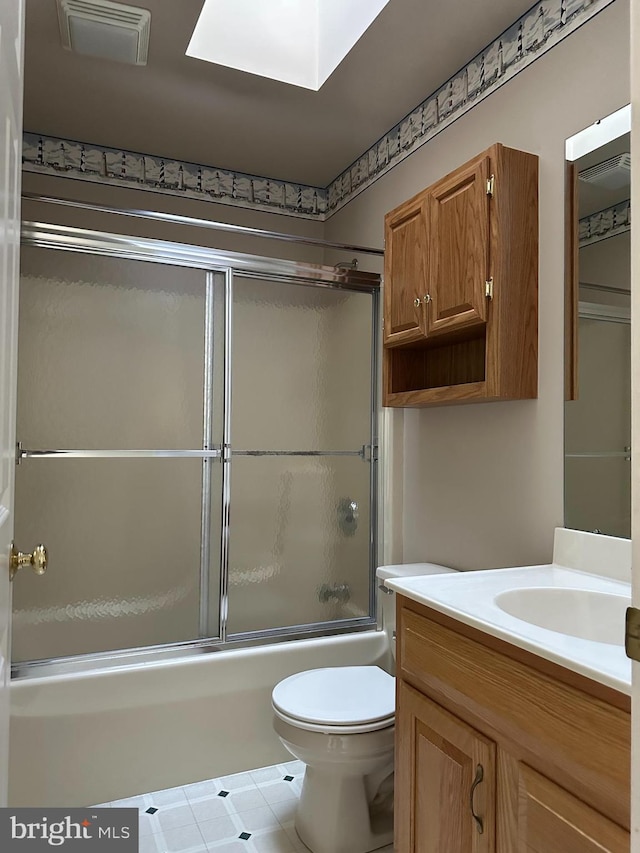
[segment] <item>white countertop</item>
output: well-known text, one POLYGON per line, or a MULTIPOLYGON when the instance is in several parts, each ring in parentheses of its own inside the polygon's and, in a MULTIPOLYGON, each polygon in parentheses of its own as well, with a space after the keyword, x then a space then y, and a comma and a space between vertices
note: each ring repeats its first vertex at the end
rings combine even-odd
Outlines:
POLYGON ((631 693, 631 661, 626 657, 624 649, 624 624, 620 625, 620 645, 582 639, 538 626, 508 614, 495 603, 495 596, 512 589, 538 587, 587 590, 625 596, 631 598, 631 583, 554 564, 546 565, 391 579, 384 581, 388 587, 409 598, 457 620, 627 694, 631 693))

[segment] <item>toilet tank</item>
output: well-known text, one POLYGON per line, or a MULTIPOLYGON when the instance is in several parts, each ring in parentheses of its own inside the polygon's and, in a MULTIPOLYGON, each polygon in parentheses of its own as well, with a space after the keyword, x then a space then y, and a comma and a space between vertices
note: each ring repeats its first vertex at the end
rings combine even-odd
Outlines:
POLYGON ((393 662, 395 658, 396 603, 396 594, 384 584, 384 580, 391 578, 395 578, 442 574, 455 572, 455 569, 432 563, 412 563, 399 565, 381 566, 376 571, 378 587, 378 623, 388 636, 388 644, 393 662))

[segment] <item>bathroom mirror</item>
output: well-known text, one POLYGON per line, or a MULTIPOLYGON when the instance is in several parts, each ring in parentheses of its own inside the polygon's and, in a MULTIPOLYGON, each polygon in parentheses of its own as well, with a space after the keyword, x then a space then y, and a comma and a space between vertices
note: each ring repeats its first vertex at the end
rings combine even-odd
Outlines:
POLYGON ((630 108, 624 108, 567 140, 567 346, 565 422, 565 527, 630 538, 631 511, 630 414, 631 402, 630 303, 630 108))

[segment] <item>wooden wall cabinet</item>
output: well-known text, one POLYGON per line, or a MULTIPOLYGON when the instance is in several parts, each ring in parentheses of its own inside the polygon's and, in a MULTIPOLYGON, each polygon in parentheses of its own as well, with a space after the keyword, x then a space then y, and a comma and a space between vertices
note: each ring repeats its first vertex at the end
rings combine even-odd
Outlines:
POLYGON ((399 596, 395 798, 396 852, 401 853, 629 853, 630 699, 623 695, 399 596))
POLYGON ((384 404, 388 406, 423 406, 449 403, 537 397, 538 169, 538 157, 497 144, 386 215, 385 220, 384 347, 384 404))

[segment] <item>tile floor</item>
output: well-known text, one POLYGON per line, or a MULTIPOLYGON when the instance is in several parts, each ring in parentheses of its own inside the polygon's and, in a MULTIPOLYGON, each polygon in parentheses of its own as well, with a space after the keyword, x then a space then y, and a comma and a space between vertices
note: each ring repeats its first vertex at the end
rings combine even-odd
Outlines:
MULTIPOLYGON (((137 807, 140 815, 140 853, 265 853, 308 853, 308 848, 299 840, 294 827, 294 812, 302 783, 304 764, 295 761, 246 772, 103 804, 98 807, 137 807)), ((378 853, 392 853, 392 846, 381 849, 378 853)))

